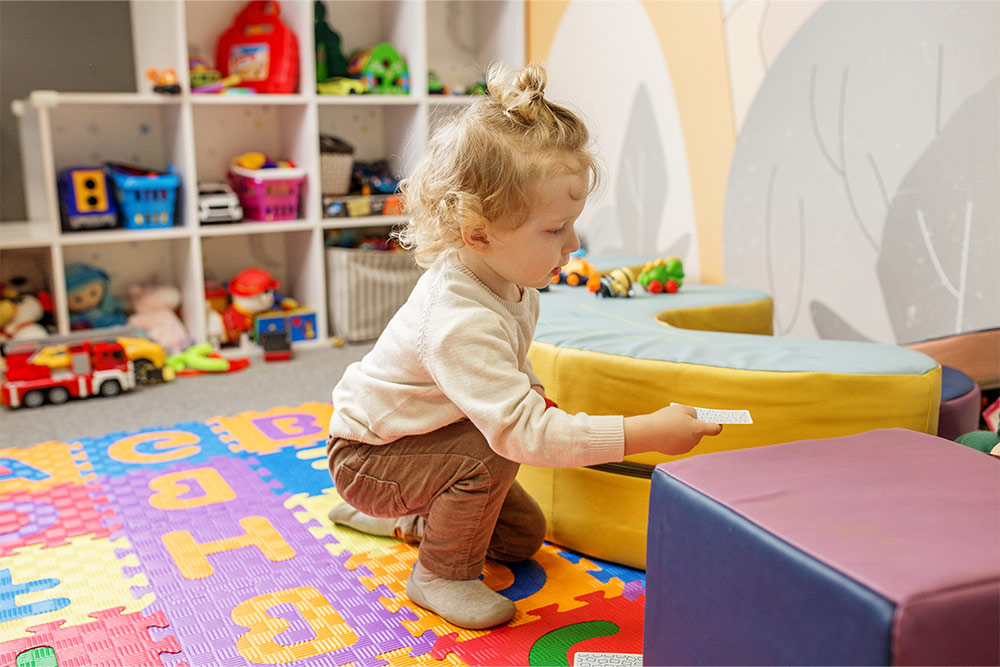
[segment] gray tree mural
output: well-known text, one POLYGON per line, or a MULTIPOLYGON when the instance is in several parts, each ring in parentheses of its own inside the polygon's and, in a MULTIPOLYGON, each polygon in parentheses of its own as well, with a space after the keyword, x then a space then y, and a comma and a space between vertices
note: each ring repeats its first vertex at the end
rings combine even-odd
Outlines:
POLYGON ((668 170, 654 108, 645 84, 640 84, 633 97, 619 163, 612 173, 616 180, 616 196, 612 204, 606 204, 594 217, 600 224, 590 226, 596 230, 613 228, 617 232, 613 240, 608 236, 596 239, 603 252, 620 252, 685 257, 690 247, 690 234, 684 234, 673 242, 665 253, 658 253, 658 237, 669 186, 668 170))
POLYGON ((907 342, 1000 325, 998 262, 1000 255, 1000 165, 997 79, 1000 68, 1000 4, 972 2, 830 2, 821 7, 790 41, 766 77, 747 116, 732 163, 724 217, 724 257, 727 283, 765 288, 775 297, 775 333, 811 337, 907 342))

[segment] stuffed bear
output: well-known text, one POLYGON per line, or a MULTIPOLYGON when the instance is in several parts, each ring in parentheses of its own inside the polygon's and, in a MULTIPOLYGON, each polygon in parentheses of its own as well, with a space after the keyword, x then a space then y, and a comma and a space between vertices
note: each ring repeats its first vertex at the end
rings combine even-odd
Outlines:
POLYGON ((129 296, 133 312, 127 320, 127 325, 144 331, 150 338, 164 347, 168 354, 179 354, 195 343, 175 311, 181 301, 180 292, 176 287, 165 285, 146 285, 132 284, 129 289, 129 296))

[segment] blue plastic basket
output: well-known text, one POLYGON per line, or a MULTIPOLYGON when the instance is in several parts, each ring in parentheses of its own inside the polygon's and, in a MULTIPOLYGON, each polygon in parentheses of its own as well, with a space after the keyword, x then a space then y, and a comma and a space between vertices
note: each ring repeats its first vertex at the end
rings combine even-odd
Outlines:
POLYGON ((159 229, 173 226, 177 197, 180 181, 173 164, 168 164, 166 173, 159 173, 125 165, 109 163, 106 168, 114 186, 124 229, 159 229))

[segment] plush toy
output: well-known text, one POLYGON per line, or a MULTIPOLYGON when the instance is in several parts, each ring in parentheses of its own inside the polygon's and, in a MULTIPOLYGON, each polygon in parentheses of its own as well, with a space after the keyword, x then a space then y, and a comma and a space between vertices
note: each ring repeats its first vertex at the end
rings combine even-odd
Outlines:
POLYGON ((40 338, 48 335, 48 330, 40 324, 46 313, 42 301, 36 296, 29 294, 25 294, 12 301, 5 300, 4 304, 10 304, 9 308, 3 308, 9 315, 0 330, 0 342, 16 339, 40 338))
POLYGON ((16 311, 16 306, 14 300, 3 296, 0 300, 0 330, 5 329, 13 318, 16 311))
POLYGON ((178 354, 193 344, 193 340, 176 312, 181 302, 180 292, 176 287, 168 285, 144 285, 134 284, 129 287, 129 296, 133 312, 127 319, 128 326, 142 330, 152 339, 161 345, 170 354, 178 354))
POLYGON ((985 453, 992 454, 993 456, 1000 457, 1000 431, 977 430, 972 432, 961 435, 955 439, 958 443, 985 453))
POLYGON ((123 301, 113 296, 110 291, 110 278, 103 270, 84 264, 72 264, 67 267, 65 276, 71 329, 88 329, 123 325, 127 322, 123 301))

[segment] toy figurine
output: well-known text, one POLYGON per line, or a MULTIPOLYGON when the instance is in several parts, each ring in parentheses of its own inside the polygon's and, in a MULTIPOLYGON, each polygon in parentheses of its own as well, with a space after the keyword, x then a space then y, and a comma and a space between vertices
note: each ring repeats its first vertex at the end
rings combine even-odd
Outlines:
POLYGON ((126 321, 124 302, 111 294, 108 274, 98 268, 83 264, 72 264, 67 267, 65 275, 71 328, 75 330, 125 325, 126 321))
POLYGON ((254 318, 257 314, 271 309, 276 306, 283 309, 290 309, 297 306, 296 301, 275 294, 280 283, 264 269, 250 268, 239 273, 229 282, 230 303, 222 314, 224 330, 224 341, 230 343, 240 342, 253 328, 254 318))
POLYGON ((332 77, 346 77, 347 73, 348 61, 342 50, 340 34, 331 28, 326 18, 326 5, 320 0, 314 0, 314 42, 316 50, 316 70, 317 82, 321 83, 332 77))
POLYGON ((171 68, 161 70, 152 68, 146 70, 146 76, 153 84, 153 91, 157 93, 170 94, 181 94, 181 89, 175 71, 171 68))

